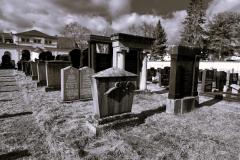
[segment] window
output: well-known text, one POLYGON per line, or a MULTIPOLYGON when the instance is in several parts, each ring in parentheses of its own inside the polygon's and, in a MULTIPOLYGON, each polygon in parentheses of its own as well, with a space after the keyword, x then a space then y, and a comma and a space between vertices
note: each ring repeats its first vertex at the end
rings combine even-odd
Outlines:
POLYGON ((52 41, 50 40, 45 40, 45 44, 47 44, 51 45, 52 43, 52 41))
POLYGON ((21 42, 29 43, 30 42, 29 38, 21 38, 21 42))
POLYGON ((41 39, 34 39, 33 42, 36 43, 40 44, 41 43, 41 39))

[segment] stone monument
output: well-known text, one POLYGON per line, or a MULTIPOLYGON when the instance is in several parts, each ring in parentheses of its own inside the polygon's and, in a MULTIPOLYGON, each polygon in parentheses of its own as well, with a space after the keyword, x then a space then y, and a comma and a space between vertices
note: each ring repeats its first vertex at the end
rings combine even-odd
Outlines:
POLYGON ((170 85, 167 103, 166 110, 167 113, 182 114, 186 112, 190 112, 192 110, 197 106, 198 106, 198 94, 197 90, 199 69, 200 53, 200 49, 196 48, 191 48, 183 46, 177 46, 179 47, 174 47, 173 50, 171 57, 171 62, 170 81, 170 85))

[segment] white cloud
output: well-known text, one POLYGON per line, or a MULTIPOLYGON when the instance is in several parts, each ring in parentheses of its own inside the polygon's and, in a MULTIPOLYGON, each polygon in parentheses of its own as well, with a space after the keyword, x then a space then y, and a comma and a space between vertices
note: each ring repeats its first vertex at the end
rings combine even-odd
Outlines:
POLYGON ((230 11, 236 12, 240 12, 240 0, 213 0, 210 4, 207 10, 207 17, 211 17, 215 15, 216 14, 223 12, 230 11))

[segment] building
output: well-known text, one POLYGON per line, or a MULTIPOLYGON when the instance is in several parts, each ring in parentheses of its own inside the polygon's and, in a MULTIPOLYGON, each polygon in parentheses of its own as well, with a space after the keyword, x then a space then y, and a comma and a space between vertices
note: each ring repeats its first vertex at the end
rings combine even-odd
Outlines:
POLYGON ((43 51, 51 51, 55 56, 61 54, 68 54, 71 50, 75 48, 74 41, 69 38, 64 37, 52 36, 49 35, 36 30, 29 30, 31 31, 22 32, 14 34, 12 33, 0 33, 0 64, 2 60, 1 56, 2 57, 5 53, 10 53, 11 59, 14 60, 15 64, 21 59, 21 56, 22 50, 29 50, 31 54, 31 59, 33 60, 38 57, 39 53, 43 51))

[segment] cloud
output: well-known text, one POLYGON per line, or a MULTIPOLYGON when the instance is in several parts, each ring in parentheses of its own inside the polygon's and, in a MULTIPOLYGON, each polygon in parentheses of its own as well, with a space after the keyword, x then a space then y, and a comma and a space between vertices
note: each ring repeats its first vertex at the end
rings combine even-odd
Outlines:
POLYGON ((168 43, 173 44, 178 43, 179 39, 180 41, 180 36, 182 28, 183 28, 182 23, 184 20, 186 16, 186 11, 184 10, 180 11, 177 11, 173 13, 171 18, 164 18, 160 16, 147 14, 148 15, 140 15, 136 13, 128 14, 120 17, 112 22, 112 29, 116 31, 117 32, 126 31, 129 27, 133 25, 138 26, 142 25, 143 22, 148 23, 146 24, 156 25, 156 24, 160 19, 161 21, 161 23, 167 35, 168 43))
POLYGON ((240 1, 238 0, 213 0, 210 4, 206 12, 207 13, 207 17, 211 17, 219 13, 229 11, 236 12, 240 12, 240 1))

